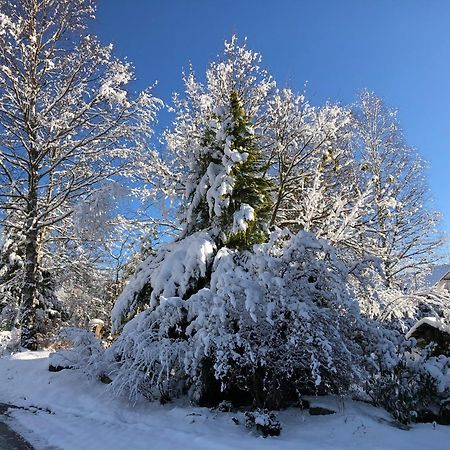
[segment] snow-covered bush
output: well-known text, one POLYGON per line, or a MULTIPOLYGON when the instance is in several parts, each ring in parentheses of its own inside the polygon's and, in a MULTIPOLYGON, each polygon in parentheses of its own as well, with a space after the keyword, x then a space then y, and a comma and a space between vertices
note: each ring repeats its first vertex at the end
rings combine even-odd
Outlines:
POLYGON ((103 348, 100 340, 96 338, 95 334, 86 330, 75 328, 63 328, 59 334, 62 339, 71 343, 72 347, 65 349, 61 349, 56 352, 51 354, 49 360, 50 367, 54 370, 60 370, 65 368, 81 370, 90 376, 100 377, 104 372, 105 368, 103 364, 103 348))
POLYGON ((188 376, 186 367, 189 363, 188 359, 191 352, 186 332, 187 311, 185 301, 177 297, 163 300, 154 310, 146 309, 125 325, 119 338, 106 352, 106 360, 114 361, 110 371, 113 379, 112 388, 116 394, 124 393, 134 399, 139 392, 150 399, 159 398, 166 396, 172 397, 182 393, 188 376))
POLYGON ((439 422, 450 394, 450 357, 443 355, 431 356, 432 345, 420 351, 412 348, 413 342, 406 341, 400 350, 399 359, 395 366, 382 372, 380 376, 372 379, 369 388, 369 393, 376 404, 383 407, 392 414, 394 418, 403 423, 435 420, 439 422))
POLYGON ((4 354, 10 353, 20 348, 20 331, 16 328, 14 328, 10 331, 0 331, 0 358, 4 354))
POLYGON ((266 410, 260 410, 253 412, 248 412, 245 414, 246 420, 246 427, 250 429, 254 430, 258 433, 262 434, 263 437, 274 436, 279 436, 281 432, 282 427, 275 414, 266 410))
POLYGON ((296 399, 301 393, 345 392, 357 375, 357 357, 362 353, 351 337, 358 326, 359 314, 357 306, 346 286, 346 270, 335 257, 333 249, 307 232, 301 232, 296 235, 274 233, 269 243, 256 248, 254 253, 249 254, 223 249, 216 258, 210 289, 197 294, 201 299, 196 319, 191 325, 204 353, 212 356, 214 377, 221 382, 221 389, 226 390, 228 386, 249 393, 254 404, 261 407, 277 408, 296 399))
POLYGON ((394 418, 403 423, 435 420, 441 422, 446 412, 446 402, 450 395, 450 361, 449 354, 444 354, 446 342, 444 335, 447 328, 443 320, 448 320, 450 294, 441 289, 432 289, 409 294, 403 294, 393 289, 387 289, 379 293, 384 300, 383 307, 376 321, 378 337, 366 348, 369 366, 369 376, 364 388, 375 404, 382 406, 392 414, 394 418), (443 333, 443 338, 434 343, 435 335, 427 334, 428 338, 417 341, 410 337, 415 329, 424 323, 433 327, 436 322, 443 333))
POLYGON ((268 243, 255 246, 253 252, 222 248, 215 256, 209 285, 185 299, 179 297, 161 298, 156 308, 143 311, 125 325, 119 338, 108 351, 107 359, 114 362, 112 388, 119 392, 126 391, 133 396, 140 392, 157 396, 161 393, 175 395, 187 390, 192 401, 206 405, 215 405, 225 398, 238 404, 247 403, 258 407, 277 408, 297 401, 303 393, 346 393, 364 370, 363 350, 354 336, 364 335, 365 324, 359 314, 358 305, 347 288, 345 267, 337 260, 332 248, 309 233, 301 232, 295 235, 277 230, 268 243))

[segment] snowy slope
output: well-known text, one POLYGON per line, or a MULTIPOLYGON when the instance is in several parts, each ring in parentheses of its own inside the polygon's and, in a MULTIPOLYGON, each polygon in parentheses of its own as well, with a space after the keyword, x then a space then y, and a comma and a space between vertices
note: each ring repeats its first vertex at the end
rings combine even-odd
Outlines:
POLYGON ((203 449, 208 450, 243 449, 287 449, 315 450, 320 449, 340 450, 382 449, 409 450, 430 448, 430 441, 434 450, 448 450, 450 439, 450 427, 427 424, 416 425, 408 432, 388 425, 389 416, 385 412, 362 403, 326 398, 320 400, 334 407, 339 413, 329 416, 310 416, 307 412, 293 409, 278 413, 284 428, 280 437, 264 439, 233 423, 232 418, 238 418, 243 424, 242 413, 221 413, 203 408, 196 408, 178 403, 162 406, 141 401, 132 406, 124 401, 110 399, 105 392, 105 385, 87 379, 73 371, 51 373, 47 371, 48 361, 46 352, 26 352, 0 359, 0 402, 12 403, 25 408, 14 410, 10 413, 13 427, 31 441, 38 449, 91 450, 149 450, 203 449))

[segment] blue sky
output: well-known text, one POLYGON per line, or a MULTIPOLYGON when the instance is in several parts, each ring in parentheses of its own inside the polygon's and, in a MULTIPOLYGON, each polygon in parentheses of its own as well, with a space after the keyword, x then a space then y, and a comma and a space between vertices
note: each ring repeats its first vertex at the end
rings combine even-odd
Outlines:
POLYGON ((367 87, 385 99, 387 104, 399 109, 400 119, 409 144, 415 147, 429 163, 428 177, 436 207, 444 213, 443 228, 450 232, 450 1, 444 0, 252 0, 100 0, 95 29, 102 41, 114 43, 118 56, 127 56, 136 68, 137 88, 143 88, 158 80, 155 93, 167 102, 172 92, 182 90, 181 71, 192 63, 197 73, 202 75, 207 65, 222 50, 223 41, 235 33, 240 37, 248 37, 248 46, 262 53, 264 63, 280 85, 302 90, 306 80, 308 96, 313 103, 319 104, 329 99, 349 103, 354 101, 356 92, 367 87))

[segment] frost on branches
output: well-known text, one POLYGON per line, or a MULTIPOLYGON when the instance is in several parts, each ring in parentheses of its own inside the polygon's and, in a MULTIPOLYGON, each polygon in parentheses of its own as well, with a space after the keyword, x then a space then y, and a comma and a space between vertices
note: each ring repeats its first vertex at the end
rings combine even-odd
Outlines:
POLYGON ((225 399, 235 404, 274 409, 298 402, 303 394, 352 393, 381 404, 386 400, 384 386, 396 400, 393 414, 404 420, 403 393, 411 398, 428 384, 413 383, 409 380, 425 380, 429 373, 434 377, 432 396, 423 399, 424 408, 439 402, 446 391, 447 358, 416 350, 403 333, 423 314, 446 317, 448 298, 434 291, 404 293, 405 279, 416 274, 434 259, 433 252, 440 240, 432 233, 437 216, 428 213, 421 161, 405 145, 394 116, 377 98, 364 93, 355 112, 339 105, 311 106, 303 95, 277 89, 274 81, 260 65, 260 56, 233 39, 225 44, 224 58, 209 65, 204 85, 190 72, 185 78, 185 93, 174 97, 175 124, 164 134, 168 151, 160 155, 153 185, 178 208, 179 233, 174 241, 159 246, 141 262, 113 308, 112 321, 115 340, 107 350, 98 348, 82 335, 74 337, 77 347, 66 355, 75 368, 85 366, 93 375, 109 377, 112 392, 163 400, 185 394, 198 405, 217 405, 225 399))
POLYGON ((155 114, 160 103, 146 90, 137 95, 129 95, 129 84, 134 79, 131 65, 114 57, 111 45, 104 46, 93 36, 88 33, 88 26, 95 12, 95 0, 51 0, 43 2, 23 0, 16 2, 0 0, 0 189, 2 226, 6 229, 17 228, 17 224, 11 219, 12 213, 23 227, 25 242, 22 299, 23 312, 19 322, 22 327, 22 345, 30 349, 37 349, 36 328, 40 266, 45 248, 51 248, 52 242, 70 239, 65 222, 72 215, 76 202, 86 200, 103 184, 119 176, 123 179, 129 177, 138 157, 146 148, 155 114))
POLYGON ((436 229, 441 215, 429 208, 430 194, 425 178, 425 164, 413 148, 407 145, 398 121, 397 112, 386 106, 382 100, 369 91, 363 91, 353 109, 352 142, 356 158, 360 163, 359 182, 361 186, 372 185, 372 196, 371 207, 364 218, 367 223, 364 235, 364 242, 367 251, 380 258, 381 263, 388 287, 401 289, 426 271, 437 259, 435 251, 443 242, 436 229))

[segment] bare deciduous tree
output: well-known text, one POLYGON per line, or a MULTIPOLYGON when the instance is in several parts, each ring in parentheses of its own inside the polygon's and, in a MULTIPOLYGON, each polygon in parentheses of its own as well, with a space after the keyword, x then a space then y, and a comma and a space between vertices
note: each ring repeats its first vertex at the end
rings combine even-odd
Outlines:
POLYGON ((415 150, 407 145, 399 125, 396 111, 385 106, 382 100, 369 91, 363 91, 353 111, 353 141, 355 156, 361 165, 360 181, 362 185, 373 184, 373 198, 366 217, 367 223, 365 238, 362 243, 371 253, 380 257, 388 285, 404 285, 401 279, 406 276, 410 278, 420 273, 436 260, 435 250, 443 243, 437 231, 440 214, 430 209, 430 194, 425 178, 425 163, 415 150))
POLYGON ((22 309, 22 345, 33 350, 37 345, 34 329, 38 284, 38 269, 42 253, 41 248, 53 228, 71 215, 76 199, 86 197, 102 183, 116 176, 124 176, 135 155, 144 150, 158 104, 147 90, 133 97, 128 94, 127 86, 133 79, 132 69, 129 64, 112 57, 112 45, 104 46, 86 31, 95 11, 95 0, 0 0, 0 190, 3 225, 7 227, 24 227, 26 245, 22 309), (20 223, 9 220, 12 211, 20 223))

